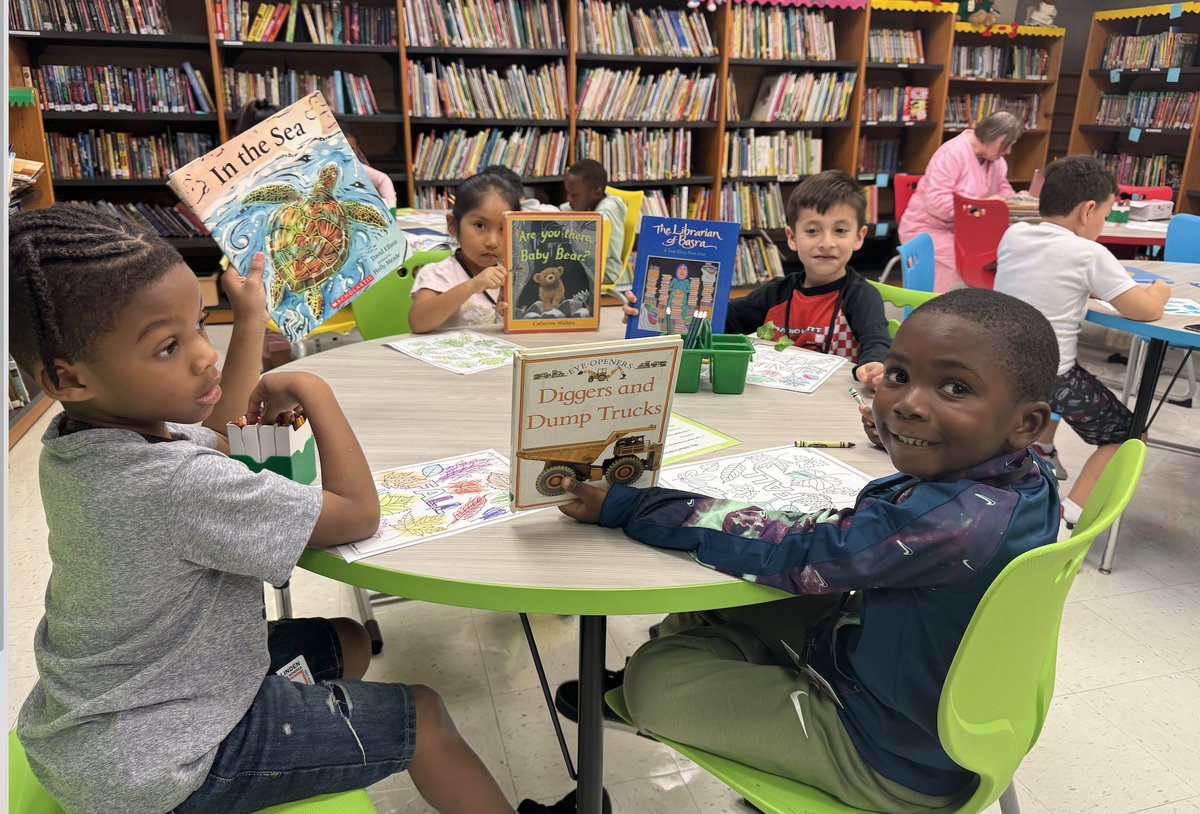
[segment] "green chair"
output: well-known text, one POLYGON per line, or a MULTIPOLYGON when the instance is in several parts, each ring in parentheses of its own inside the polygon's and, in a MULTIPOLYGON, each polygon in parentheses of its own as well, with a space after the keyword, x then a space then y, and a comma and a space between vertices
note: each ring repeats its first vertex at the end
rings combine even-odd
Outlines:
MULTIPOLYGON (((8 769, 9 811, 13 814, 66 814, 63 810, 38 782, 30 767, 15 731, 10 731, 8 746, 8 769)), ((365 789, 356 791, 325 795, 306 800, 274 806, 263 810, 257 814, 378 814, 365 789)))
MULTIPOLYGON (((1008 564, 985 593, 963 637, 942 690, 938 712, 938 732, 941 743, 953 761, 980 777, 970 797, 959 805, 937 810, 939 814, 977 814, 999 799, 1003 814, 1020 814, 1013 778, 1017 768, 1039 737, 1053 693, 1059 627, 1066 596, 1081 563, 1095 538, 1120 515, 1134 492, 1142 470, 1146 446, 1135 439, 1122 444, 1095 487, 1071 539, 1026 552, 1008 564)), ((859 811, 818 790, 664 738, 657 738, 707 770, 766 814, 851 814, 859 811)), ((620 688, 607 693, 607 702, 625 721, 631 720, 620 688)))
POLYGON ((411 332, 408 317, 411 306, 411 294, 416 270, 424 265, 440 261, 451 254, 450 249, 442 250, 416 251, 407 258, 400 269, 388 274, 358 296, 351 305, 358 329, 363 339, 367 340, 411 332))
MULTIPOLYGON (((879 291, 884 302, 903 308, 914 308, 937 296, 937 293, 914 290, 868 280, 871 285, 879 291)), ((900 320, 891 319, 888 323, 888 331, 890 336, 894 338, 901 324, 900 320)))

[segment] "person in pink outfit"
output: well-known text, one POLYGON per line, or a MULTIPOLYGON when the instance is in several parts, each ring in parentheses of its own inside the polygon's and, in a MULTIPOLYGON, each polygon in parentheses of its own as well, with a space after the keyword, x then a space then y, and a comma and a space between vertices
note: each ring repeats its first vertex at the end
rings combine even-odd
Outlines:
POLYGON ((1006 178, 1008 165, 1004 159, 1024 130, 1021 122, 1011 113, 1000 111, 991 114, 973 129, 969 129, 943 144, 933 155, 899 223, 899 239, 904 243, 922 232, 930 234, 934 243, 936 267, 934 289, 940 293, 964 285, 956 269, 953 236, 954 214, 953 193, 975 198, 1007 198, 1015 193, 1006 178))

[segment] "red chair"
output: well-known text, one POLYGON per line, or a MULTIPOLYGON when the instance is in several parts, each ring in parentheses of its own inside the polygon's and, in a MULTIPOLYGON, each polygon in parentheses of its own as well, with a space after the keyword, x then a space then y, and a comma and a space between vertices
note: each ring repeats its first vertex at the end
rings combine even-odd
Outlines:
MULTIPOLYGON (((915 192, 919 181, 922 176, 914 174, 895 174, 894 179, 894 213, 898 231, 901 218, 905 211, 911 198, 915 192)), ((880 277, 879 282, 886 283, 892 271, 900 263, 900 257, 896 256, 890 259, 880 277)))
POLYGON ((965 197, 954 193, 954 243, 957 272, 968 286, 991 289, 994 285, 998 245, 1009 224, 1009 208, 1003 200, 984 200, 965 197))
POLYGON ((1141 186, 1118 184, 1118 199, 1149 200, 1172 200, 1174 191, 1170 186, 1141 186))

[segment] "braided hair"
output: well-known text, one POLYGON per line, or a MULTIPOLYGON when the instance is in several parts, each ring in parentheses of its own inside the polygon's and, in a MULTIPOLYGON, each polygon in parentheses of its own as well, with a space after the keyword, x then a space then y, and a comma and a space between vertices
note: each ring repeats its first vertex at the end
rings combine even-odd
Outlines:
POLYGON ((10 220, 10 282, 9 315, 11 350, 17 361, 31 373, 40 361, 54 385, 59 384, 54 359, 70 362, 93 359, 95 341, 113 328, 116 318, 142 288, 162 277, 170 267, 184 262, 178 252, 163 239, 126 220, 87 207, 59 203, 49 208, 19 213, 10 220))

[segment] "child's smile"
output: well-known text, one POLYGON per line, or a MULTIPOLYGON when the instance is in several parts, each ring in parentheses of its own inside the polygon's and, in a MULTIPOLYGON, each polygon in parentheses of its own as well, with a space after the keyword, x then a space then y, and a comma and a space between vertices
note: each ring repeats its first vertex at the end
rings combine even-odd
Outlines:
POLYGON ((788 245, 797 252, 805 271, 804 287, 812 287, 832 282, 840 278, 854 251, 860 248, 865 238, 866 228, 859 226, 856 210, 848 204, 839 203, 831 205, 823 215, 812 209, 802 209, 797 220, 787 231, 788 245))

